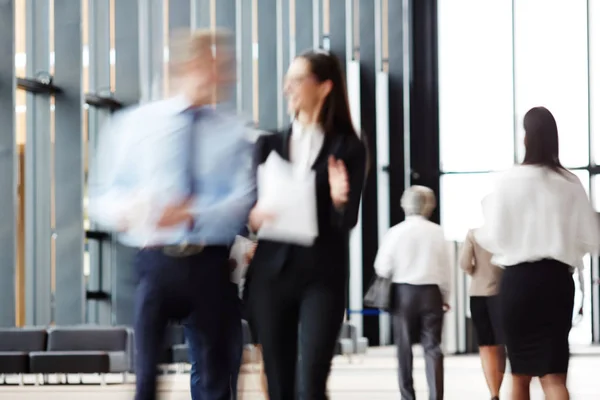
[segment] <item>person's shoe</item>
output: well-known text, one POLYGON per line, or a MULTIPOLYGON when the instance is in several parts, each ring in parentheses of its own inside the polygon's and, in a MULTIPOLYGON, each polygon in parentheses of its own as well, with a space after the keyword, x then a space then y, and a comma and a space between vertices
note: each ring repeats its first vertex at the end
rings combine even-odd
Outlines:
POLYGON ((494 396, 491 400, 499 400, 499 397, 498 396, 494 396))

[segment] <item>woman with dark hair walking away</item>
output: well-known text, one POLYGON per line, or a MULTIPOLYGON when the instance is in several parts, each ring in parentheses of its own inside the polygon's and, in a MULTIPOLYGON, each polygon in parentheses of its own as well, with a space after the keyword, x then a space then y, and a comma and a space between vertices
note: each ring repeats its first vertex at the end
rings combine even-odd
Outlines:
POLYGON ((512 372, 512 400, 529 399, 529 388, 532 377, 539 377, 547 400, 563 400, 570 399, 566 384, 569 359, 569 345, 568 338, 571 327, 574 302, 574 284, 572 275, 584 255, 599 250, 600 230, 597 217, 578 178, 563 167, 559 160, 559 144, 557 124, 552 114, 544 107, 535 107, 524 116, 525 141, 526 153, 522 164, 510 170, 499 180, 495 189, 483 202, 484 226, 475 232, 477 242, 494 255, 491 262, 505 268, 500 291, 500 303, 504 337, 512 372))
MULTIPOLYGON (((342 72, 337 58, 325 51, 308 51, 297 57, 291 64, 287 73, 284 88, 291 114, 295 116, 292 126, 281 133, 261 136, 258 141, 256 163, 263 163, 272 151, 276 151, 300 173, 314 171, 316 175, 316 192, 318 236, 312 245, 308 247, 260 239, 248 273, 248 288, 247 305, 250 311, 250 323, 254 325, 259 341, 262 346, 270 400, 292 400, 296 398, 315 400, 327 399, 326 386, 335 347, 344 317, 348 273, 345 259, 348 247, 349 231, 356 225, 366 168, 366 148, 353 127, 342 72), (301 359, 298 390, 296 380, 299 354, 301 359)), ((250 225, 256 232, 267 219, 275 217, 265 210, 255 207, 250 216, 250 225)))

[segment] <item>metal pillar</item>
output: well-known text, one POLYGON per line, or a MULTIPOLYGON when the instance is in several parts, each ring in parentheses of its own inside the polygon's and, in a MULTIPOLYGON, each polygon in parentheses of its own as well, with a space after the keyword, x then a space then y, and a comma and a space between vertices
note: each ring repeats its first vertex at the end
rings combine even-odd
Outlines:
POLYGON ((78 324, 84 322, 83 242, 83 167, 82 106, 82 3, 69 0, 54 0, 55 78, 55 84, 64 91, 55 100, 55 198, 56 276, 55 299, 55 323, 60 324, 78 324))
POLYGON ((329 43, 329 50, 339 58, 343 71, 346 72, 347 48, 347 40, 346 35, 347 25, 346 0, 329 0, 329 34, 327 40, 323 41, 329 43))
POLYGON ((260 91, 259 92, 259 127, 263 129, 274 129, 278 128, 278 113, 272 111, 279 110, 282 104, 278 103, 278 91, 280 90, 277 80, 272 78, 277 75, 278 64, 277 53, 277 0, 258 0, 258 74, 260 91))
MULTIPOLYGON (((370 156, 372 160, 377 160, 376 113, 376 75, 377 71, 376 50, 376 15, 374 3, 361 1, 359 7, 361 86, 361 125, 367 136, 369 147, 370 156)), ((363 282, 366 286, 372 281, 374 274, 373 266, 378 247, 377 235, 378 231, 378 217, 377 175, 376 168, 371 168, 367 178, 363 199, 362 211, 363 255, 363 282)), ((368 338, 370 344, 377 345, 379 341, 379 325, 378 318, 364 315, 364 336, 368 338)))
MULTIPOLYGON (((89 87, 91 92, 101 94, 110 91, 110 0, 88 0, 89 19, 88 28, 88 36, 89 40, 88 49, 89 87)), ((88 249, 90 256, 90 273, 87 286, 89 291, 109 291, 111 280, 111 262, 110 249, 93 241, 88 241, 88 249)), ((98 146, 99 135, 109 116, 109 110, 90 107, 88 111, 88 152, 92 159, 98 146)), ((93 300, 89 300, 87 310, 88 322, 110 324, 112 311, 109 303, 93 300)), ((132 57, 126 53, 119 53, 118 59, 132 57)), ((92 229, 96 228, 93 223, 92 229)), ((123 3, 117 1, 116 4, 123 3)), ((132 19, 131 15, 127 18, 132 19)))
POLYGON ((0 216, 0 277, 0 326, 14 326, 16 313, 15 292, 16 243, 17 233, 16 225, 17 205, 17 176, 18 172, 15 124, 15 27, 15 0, 10 0, 0 1, 0 87, 0 123, 6 131, 0 136, 0 196, 0 205, 2 209, 0 216))
MULTIPOLYGON (((140 96, 140 83, 137 77, 139 73, 139 35, 138 4, 135 2, 115 1, 115 51, 117 55, 115 63, 115 98, 127 105, 132 105, 138 103, 140 96)), ((132 263, 136 250, 119 244, 113 237, 112 246, 112 271, 113 281, 111 293, 113 305, 113 324, 120 325, 133 325, 134 318, 135 276, 132 263)))
POLYGON ((211 3, 216 0, 192 0, 191 17, 192 15, 192 29, 210 28, 212 26, 211 19, 211 3))
POLYGON ((138 9, 139 45, 140 68, 139 73, 141 92, 141 101, 144 102, 162 99, 164 86, 164 58, 165 60, 164 25, 163 17, 164 9, 164 4, 163 0, 138 0, 138 9))
MULTIPOLYGON (((26 179, 25 232, 26 294, 26 324, 31 325, 45 325, 52 323, 51 260, 52 256, 51 245, 52 238, 51 221, 51 182, 52 178, 51 149, 51 132, 50 97, 46 95, 27 93, 27 138, 25 160, 26 179)), ((26 32, 27 76, 32 78, 41 73, 49 74, 50 68, 49 31, 49 3, 32 0, 28 0, 26 6, 26 15, 27 27, 26 32)))
MULTIPOLYGON (((289 0, 277 0, 277 20, 276 18, 277 26, 277 81, 279 85, 283 83, 285 75, 290 63, 290 4, 289 0)), ((278 86, 277 89, 277 103, 279 106, 277 114, 277 126, 282 127, 290 121, 290 117, 287 112, 287 103, 281 86, 278 86)))
POLYGON ((254 108, 253 101, 253 61, 258 54, 253 45, 252 38, 253 25, 252 22, 252 1, 248 0, 236 0, 236 7, 239 15, 236 19, 236 45, 238 65, 238 77, 239 85, 237 93, 238 105, 238 109, 249 121, 253 120, 253 112, 254 108))
MULTIPOLYGON (((363 319, 362 315, 363 303, 363 260, 362 225, 362 211, 359 211, 357 224, 350 234, 349 249, 349 281, 348 300, 350 312, 350 323, 355 326, 359 337, 363 337, 363 319)), ((345 0, 346 8, 346 48, 347 62, 346 66, 347 76, 347 85, 349 104, 352 118, 356 130, 362 134, 361 123, 361 106, 360 63, 354 59, 354 49, 355 45, 354 36, 355 27, 354 20, 355 11, 354 0, 345 0)))
POLYGON ((300 54, 304 51, 315 47, 314 4, 314 0, 295 0, 295 30, 294 35, 295 41, 293 51, 293 56, 300 54))
MULTIPOLYGON (((236 56, 235 50, 236 42, 235 42, 237 26, 236 22, 237 20, 237 15, 240 11, 236 9, 236 0, 220 0, 215 2, 215 19, 216 27, 227 29, 233 37, 232 38, 232 44, 234 52, 233 56, 236 56)), ((237 91, 241 82, 237 81, 230 86, 229 97, 226 102, 225 107, 228 108, 236 109, 238 104, 237 91)))
POLYGON ((192 23, 192 0, 170 0, 168 4, 169 6, 168 12, 168 16, 169 32, 179 29, 184 29, 186 28, 191 29, 192 23))
MULTIPOLYGON (((400 199, 408 181, 404 172, 411 169, 406 164, 410 159, 409 146, 404 144, 409 138, 410 129, 405 127, 405 117, 409 112, 408 102, 404 103, 404 93, 408 92, 410 84, 410 75, 405 69, 405 59, 409 46, 407 40, 408 32, 405 31, 407 24, 408 16, 404 9, 402 1, 388 1, 388 13, 382 17, 388 18, 388 43, 393 45, 388 45, 388 103, 387 107, 388 119, 388 168, 389 206, 390 210, 389 217, 390 225, 399 224, 404 218, 404 214, 400 204, 400 199)), ((378 112, 383 107, 378 105, 378 112)), ((387 331, 392 331, 390 326, 387 331)))

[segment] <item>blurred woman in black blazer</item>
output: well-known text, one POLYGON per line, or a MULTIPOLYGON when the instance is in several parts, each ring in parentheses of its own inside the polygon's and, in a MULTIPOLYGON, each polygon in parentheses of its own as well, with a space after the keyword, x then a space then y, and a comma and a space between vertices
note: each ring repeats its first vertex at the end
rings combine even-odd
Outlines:
MULTIPOLYGON (((336 343, 344 317, 346 290, 348 280, 347 257, 349 231, 356 225, 366 168, 366 148, 353 126, 343 76, 338 59, 326 51, 308 51, 296 58, 289 67, 284 86, 290 113, 296 117, 291 126, 282 133, 261 136, 257 143, 256 163, 262 164, 273 150, 290 161, 295 169, 307 171, 314 170, 316 175, 317 211, 319 235, 310 247, 260 240, 248 272, 249 281, 247 303, 251 320, 262 346, 270 400, 292 400, 299 394, 300 398, 314 400, 327 399, 326 386, 336 343), (301 383, 296 391, 296 370, 299 352, 301 357, 299 378, 301 383)), ((255 208, 250 215, 250 227, 256 232, 266 220, 275 217, 266 210, 255 208)))

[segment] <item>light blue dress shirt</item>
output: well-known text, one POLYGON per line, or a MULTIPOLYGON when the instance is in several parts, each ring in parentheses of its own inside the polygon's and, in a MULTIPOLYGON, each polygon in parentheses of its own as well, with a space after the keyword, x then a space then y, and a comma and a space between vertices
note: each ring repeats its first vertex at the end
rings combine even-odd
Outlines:
POLYGON ((120 240, 126 245, 140 247, 186 243, 208 245, 229 245, 246 224, 249 212, 256 200, 256 187, 252 164, 253 145, 241 120, 232 113, 210 108, 203 110, 201 118, 193 122, 188 103, 181 96, 131 108, 115 114, 100 135, 100 142, 95 159, 91 165, 88 183, 89 204, 88 213, 91 220, 106 229, 120 232, 120 240), (194 130, 194 159, 195 195, 192 208, 195 219, 194 229, 190 230, 188 224, 162 229, 155 224, 165 207, 189 197, 190 184, 187 161, 189 156, 190 130, 194 130))

